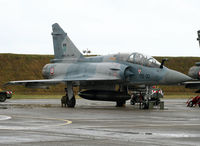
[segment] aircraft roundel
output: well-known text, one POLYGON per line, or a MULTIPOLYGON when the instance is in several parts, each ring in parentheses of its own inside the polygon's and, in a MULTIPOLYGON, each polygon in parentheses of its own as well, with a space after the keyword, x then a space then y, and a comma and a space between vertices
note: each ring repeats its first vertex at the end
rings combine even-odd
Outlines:
POLYGON ((54 67, 51 67, 50 70, 50 74, 53 75, 54 73, 54 67))
POLYGON ((140 74, 142 70, 140 69, 138 69, 138 73, 140 74))

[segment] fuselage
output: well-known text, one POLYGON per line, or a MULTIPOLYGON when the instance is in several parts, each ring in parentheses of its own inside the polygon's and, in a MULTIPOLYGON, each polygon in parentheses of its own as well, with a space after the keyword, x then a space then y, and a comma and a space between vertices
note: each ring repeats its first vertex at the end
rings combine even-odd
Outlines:
MULTIPOLYGON (((74 79, 83 77, 84 78, 88 78, 97 77, 102 78, 117 77, 115 83, 131 86, 140 85, 166 85, 164 84, 171 85, 176 84, 189 79, 189 77, 177 71, 171 70, 166 67, 160 68, 160 63, 152 57, 148 57, 143 55, 139 53, 133 53, 131 54, 118 54, 102 56, 89 57, 85 57, 74 60, 75 59, 59 60, 52 60, 52 63, 45 65, 43 69, 43 74, 44 78, 49 79, 71 78, 74 79)), ((105 80, 104 82, 113 84, 113 81, 105 80)), ((83 82, 79 82, 79 85, 86 84, 83 82)), ((96 80, 95 83, 99 83, 96 80)), ((87 83, 90 84, 90 82, 87 83)))

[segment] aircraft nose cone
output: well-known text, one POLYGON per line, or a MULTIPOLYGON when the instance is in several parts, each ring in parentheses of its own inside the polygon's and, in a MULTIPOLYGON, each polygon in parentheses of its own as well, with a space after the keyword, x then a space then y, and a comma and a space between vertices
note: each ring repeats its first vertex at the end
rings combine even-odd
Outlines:
POLYGON ((164 78, 163 79, 163 83, 166 84, 176 85, 177 83, 177 85, 181 83, 192 79, 188 76, 182 73, 172 70, 169 69, 164 78))

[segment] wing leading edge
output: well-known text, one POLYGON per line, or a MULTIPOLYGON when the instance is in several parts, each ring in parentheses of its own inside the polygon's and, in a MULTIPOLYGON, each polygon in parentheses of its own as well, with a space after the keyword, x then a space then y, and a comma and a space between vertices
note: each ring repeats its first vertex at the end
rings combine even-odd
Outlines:
POLYGON ((52 79, 36 80, 28 80, 14 81, 6 82, 8 83, 4 84, 4 86, 15 85, 22 85, 26 87, 39 87, 43 88, 43 86, 47 86, 54 85, 61 83, 66 83, 64 82, 73 81, 71 82, 76 81, 114 81, 121 80, 121 78, 113 76, 114 77, 105 78, 105 76, 101 76, 103 77, 96 77, 86 78, 82 77, 78 78, 72 78, 68 79, 64 78, 60 79, 52 79))

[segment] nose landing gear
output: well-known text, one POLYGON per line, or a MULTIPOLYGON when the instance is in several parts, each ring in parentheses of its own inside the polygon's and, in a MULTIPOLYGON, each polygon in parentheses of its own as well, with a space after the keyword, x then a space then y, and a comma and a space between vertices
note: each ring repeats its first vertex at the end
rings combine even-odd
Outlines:
POLYGON ((159 88, 152 87, 148 86, 145 86, 147 87, 143 90, 140 90, 134 91, 132 95, 131 96, 130 104, 132 105, 136 105, 134 104, 139 103, 139 108, 142 109, 151 109, 155 106, 156 106, 160 105, 160 109, 163 109, 164 107, 164 102, 160 101, 160 98, 163 98, 163 93, 161 89, 159 88))

